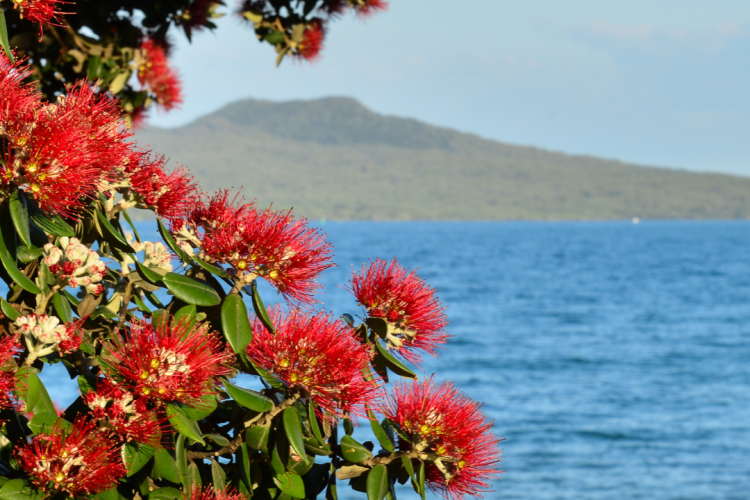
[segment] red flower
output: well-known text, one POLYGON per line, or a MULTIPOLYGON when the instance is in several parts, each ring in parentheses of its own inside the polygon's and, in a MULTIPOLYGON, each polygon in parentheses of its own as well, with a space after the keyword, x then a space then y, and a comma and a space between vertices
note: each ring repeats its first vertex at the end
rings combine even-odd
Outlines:
POLYGON ((11 391, 15 390, 16 384, 15 374, 17 367, 15 357, 20 350, 18 342, 18 337, 14 335, 7 335, 0 338, 0 409, 8 409, 14 407, 14 402, 11 396, 11 391))
POLYGON ((323 47, 323 43, 325 36, 325 28, 322 20, 315 19, 307 26, 302 40, 299 44, 294 55, 299 58, 312 62, 320 59, 320 53, 323 47))
POLYGON ((95 390, 89 391, 84 398, 84 402, 89 406, 95 419, 104 423, 104 429, 110 429, 121 441, 128 442, 133 440, 154 446, 158 444, 161 436, 161 424, 156 412, 147 407, 146 400, 134 397, 131 393, 113 384, 110 379, 98 379, 95 390))
POLYGON ((184 221, 179 221, 172 228, 177 238, 200 248, 202 256, 216 262, 231 264, 232 272, 238 281, 248 284, 258 277, 262 277, 274 286, 286 299, 307 303, 315 302, 312 294, 321 287, 316 281, 320 273, 331 266, 332 249, 318 230, 309 227, 305 219, 295 220, 289 211, 258 210, 254 204, 237 204, 228 201, 228 192, 222 191, 206 202, 199 203, 188 212, 184 221))
POLYGON ((104 371, 122 388, 136 396, 159 403, 178 402, 200 407, 202 398, 216 393, 215 387, 219 376, 227 374, 230 370, 226 365, 230 358, 215 335, 208 333, 208 324, 199 323, 191 327, 187 322, 174 323, 173 318, 165 319, 156 326, 146 321, 132 320, 129 332, 125 332, 122 337, 106 344, 107 353, 103 355, 104 371))
POLYGON ((176 169, 169 173, 165 171, 166 159, 161 155, 153 159, 142 153, 133 164, 127 168, 125 174, 129 181, 131 190, 138 195, 139 204, 144 208, 150 208, 159 216, 169 220, 177 219, 196 198, 196 185, 191 174, 185 169, 176 169))
POLYGON ((399 446, 401 450, 419 452, 419 458, 427 461, 426 480, 431 489, 453 499, 462 499, 465 495, 478 496, 487 491, 489 479, 500 473, 495 466, 501 459, 497 445, 500 440, 491 433, 492 422, 487 420, 481 409, 481 404, 475 402, 458 391, 452 383, 444 382, 436 386, 432 378, 421 382, 397 383, 391 396, 387 397, 385 403, 381 408, 382 413, 400 428, 410 442, 400 439, 399 446))
POLYGON ((95 423, 78 419, 68 430, 54 425, 47 433, 37 435, 29 445, 23 445, 16 450, 15 454, 22 468, 31 475, 31 479, 36 486, 43 491, 53 494, 63 491, 80 498, 116 487, 119 478, 127 473, 120 458, 120 451, 117 443, 95 431, 95 423))
POLYGON ((378 12, 382 12, 388 10, 388 2, 384 0, 361 0, 355 4, 355 8, 357 11, 357 15, 361 17, 369 17, 373 15, 378 12))
POLYGON ((120 166, 128 156, 130 144, 125 141, 130 135, 122 126, 120 109, 116 100, 108 94, 96 94, 91 86, 82 81, 64 96, 59 97, 57 104, 43 104, 34 110, 33 117, 23 128, 16 127, 6 151, 2 151, 4 164, 0 169, 3 184, 14 184, 23 189, 34 198, 43 210, 75 218, 78 210, 84 206, 86 198, 93 199, 106 182, 114 179, 120 166))
POLYGON ((421 357, 414 351, 423 351, 435 356, 438 344, 446 343, 448 336, 444 331, 448 323, 443 307, 435 295, 436 290, 428 285, 414 272, 404 268, 395 260, 390 263, 378 259, 368 266, 363 266, 361 274, 354 273, 350 281, 350 288, 359 303, 366 308, 368 316, 385 319, 388 323, 387 345, 406 359, 414 363, 421 361, 421 357))
POLYGON ((180 105, 183 101, 181 83, 175 71, 170 67, 165 48, 149 38, 141 46, 143 61, 139 67, 138 74, 139 82, 150 89, 155 94, 157 103, 168 111, 180 105))
POLYGON ((350 327, 322 312, 312 315, 297 311, 283 314, 280 307, 271 310, 270 318, 276 329, 276 334, 269 333, 258 319, 253 324, 253 339, 247 348, 248 358, 293 389, 300 390, 331 417, 339 417, 346 413, 365 415, 364 404, 380 397, 380 390, 373 382, 364 380, 363 373, 369 369, 369 355, 366 349, 353 335, 350 327))
POLYGON ((57 10, 57 4, 69 3, 69 2, 57 0, 13 0, 14 8, 20 9, 20 17, 40 24, 40 31, 44 26, 55 25, 61 26, 61 21, 56 16, 66 14, 57 10))
POLYGON ((212 485, 211 487, 199 488, 193 488, 192 492, 188 500, 246 500, 246 496, 237 492, 237 491, 230 487, 222 490, 217 490, 212 485))
POLYGON ((0 136, 7 136, 10 141, 14 142, 15 138, 22 135, 27 130, 29 122, 33 119, 34 110, 41 105, 41 98, 34 85, 22 82, 33 73, 24 60, 18 60, 14 63, 10 61, 4 51, 0 50, 0 136))

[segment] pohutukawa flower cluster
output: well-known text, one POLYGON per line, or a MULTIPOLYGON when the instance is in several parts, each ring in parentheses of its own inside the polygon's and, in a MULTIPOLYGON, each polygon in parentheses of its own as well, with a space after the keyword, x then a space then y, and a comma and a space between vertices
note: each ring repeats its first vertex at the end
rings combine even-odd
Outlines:
MULTIPOLYGON (((164 158, 133 143, 121 104, 98 82, 77 81, 53 102, 40 98, 26 63, 0 54, 0 276, 9 288, 0 305, 0 449, 0 496, 26 495, 37 500, 56 497, 199 500, 248 500, 253 497, 310 499, 322 494, 335 499, 337 481, 348 481, 371 500, 382 500, 409 480, 421 495, 428 488, 454 500, 487 492, 499 461, 498 441, 481 407, 448 383, 437 384, 414 373, 423 353, 437 356, 448 338, 446 313, 432 286, 396 261, 375 260, 353 274, 347 286, 363 309, 362 321, 316 309, 320 274, 333 265, 333 248, 320 230, 286 210, 261 207, 223 190, 212 195, 201 192, 186 169, 168 170, 164 158), (65 409, 58 409, 38 374, 59 363, 76 380, 81 395, 65 409), (154 213, 162 241, 144 241, 127 212, 136 208, 154 213), (268 310, 259 294, 258 279, 269 283, 286 301, 268 310), (354 424, 371 426, 379 445, 357 442, 354 424), (395 376, 411 380, 388 391, 388 384, 395 376)), ((179 101, 161 45, 146 39, 138 78, 170 106, 179 101)), ((292 54, 313 58, 322 40, 323 26, 308 19, 290 35, 292 54)), ((331 16, 350 8, 365 16, 385 3, 361 0, 325 2, 317 6, 331 16)), ((216 2, 192 2, 180 12, 199 17, 216 2)))

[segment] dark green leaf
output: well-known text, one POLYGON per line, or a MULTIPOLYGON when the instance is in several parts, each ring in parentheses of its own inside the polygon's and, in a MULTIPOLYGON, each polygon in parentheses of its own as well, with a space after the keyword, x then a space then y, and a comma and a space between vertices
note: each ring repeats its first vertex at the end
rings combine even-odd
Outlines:
POLYGON ((150 459, 154 456, 155 450, 154 448, 145 444, 140 444, 133 442, 123 444, 122 451, 122 456, 123 462, 127 470, 127 477, 131 476, 137 472, 147 464, 150 459))
POLYGON ((148 307, 143 301, 137 293, 133 295, 133 300, 140 311, 146 313, 152 313, 152 311, 148 307))
POLYGON ((58 316, 63 322, 67 323, 72 321, 73 319, 72 309, 69 302, 66 297, 65 297, 59 293, 55 293, 53 297, 53 304, 56 312, 58 316))
POLYGON ((282 391, 286 389, 283 384, 268 372, 259 366, 255 364, 252 360, 248 360, 253 367, 257 374, 261 377, 272 387, 276 389, 282 391))
POLYGON ((154 457, 154 465, 152 473, 152 476, 156 478, 161 478, 174 483, 179 483, 181 482, 175 459, 171 456, 169 452, 163 448, 159 448, 155 450, 154 457))
POLYGON ((377 352, 384 358, 386 366, 392 371, 398 375, 405 378, 416 379, 416 375, 400 361, 398 360, 383 347, 379 341, 374 342, 377 352))
POLYGON ((213 485, 216 490, 224 490, 226 483, 226 474, 216 460, 211 459, 211 467, 212 481, 213 485))
POLYGON ((100 225, 106 234, 104 236, 107 241, 117 249, 130 253, 135 253, 135 250, 130 245, 124 235, 116 228, 113 225, 105 215, 97 209, 95 209, 96 216, 100 225))
POLYGON ((172 403, 174 406, 179 408, 180 412, 190 420, 197 421, 207 417, 217 408, 217 398, 213 395, 209 394, 202 397, 199 402, 192 406, 180 403, 172 403))
POLYGON ((55 414, 46 412, 40 412, 35 414, 28 424, 29 429, 35 434, 48 433, 53 426, 59 428, 68 428, 71 424, 62 419, 55 414))
POLYGON ((292 448, 300 457, 303 461, 307 462, 307 456, 305 452, 305 447, 303 437, 301 416, 294 406, 290 406, 283 411, 282 418, 286 435, 292 448))
POLYGON ((425 463, 421 460, 418 477, 418 481, 419 493, 422 499, 425 500, 425 463))
POLYGON ((387 452, 391 453, 395 452, 395 447, 393 443, 379 422, 375 419, 374 415, 368 406, 367 413, 373 433, 384 450, 389 451, 387 452))
POLYGON ((116 487, 108 490, 103 491, 93 496, 94 499, 99 500, 119 500, 122 498, 118 491, 116 487))
POLYGON ((268 442, 271 431, 271 425, 269 423, 265 425, 258 425, 248 428, 245 432, 245 441, 250 448, 261 451, 267 454, 268 452, 268 442))
POLYGON ((48 233, 52 235, 62 237, 62 236, 73 237, 75 236, 75 231, 70 225, 57 215, 51 215, 45 214, 41 209, 32 209, 30 212, 30 218, 35 224, 48 233))
POLYGON ((352 435, 354 431, 354 427, 352 421, 348 418, 344 418, 343 420, 343 424, 345 432, 348 435, 352 435))
POLYGON ((186 497, 181 491, 175 488, 169 487, 163 487, 154 490, 150 492, 148 496, 149 500, 182 500, 186 497))
POLYGON ((0 500, 41 500, 44 498, 44 494, 30 483, 28 480, 14 479, 4 483, 0 489, 0 500))
POLYGON ((386 337, 388 330, 388 324, 385 319, 381 318, 369 317, 364 321, 379 337, 384 339, 386 337))
POLYGON ((222 329, 225 337, 235 353, 244 356, 246 348, 252 340, 252 329, 249 322, 248 313, 245 303, 239 295, 228 295, 224 300, 221 310, 221 317, 222 329))
POLYGON ((360 443, 355 440, 349 435, 345 435, 341 440, 340 445, 342 452, 344 458, 352 463, 359 463, 372 457, 371 452, 360 443))
POLYGON ((40 288, 20 271, 13 262, 8 255, 3 252, 0 252, 0 260, 11 278, 14 281, 25 290, 31 293, 38 295, 42 293, 40 288))
POLYGON ((224 385, 227 392, 239 405, 257 412, 266 412, 271 410, 274 406, 273 400, 257 392, 236 386, 225 380, 224 385))
POLYGON ((4 299, 0 297, 0 308, 5 316, 9 318, 10 320, 15 321, 22 314, 14 308, 4 299))
POLYGON ((20 239, 27 247, 31 247, 31 241, 29 223, 29 214, 25 195, 20 190, 13 190, 9 197, 9 203, 10 213, 13 224, 20 239))
POLYGON ((301 477, 293 473, 277 474, 273 479, 274 482, 282 492, 294 498, 305 499, 305 490, 304 483, 301 477))
POLYGON ((162 280, 166 287, 170 291, 179 299, 187 303, 202 306, 213 306, 217 305, 221 302, 221 298, 215 290, 207 284, 185 276, 170 272, 165 275, 162 280))
POLYGON ((190 420, 181 410, 178 406, 168 403, 166 406, 166 412, 170 423, 176 431, 190 439, 194 442, 199 442, 205 446, 205 441, 202 439, 200 430, 194 421, 190 420))
POLYGON ((240 480, 240 491, 244 490, 251 494, 253 490, 252 486, 253 482, 251 477, 250 468, 250 457, 247 444, 243 442, 240 447, 240 448, 236 454, 238 471, 240 480))
POLYGON ((219 434, 214 433, 210 433, 208 434, 203 434, 203 437, 206 438, 210 439, 215 443, 220 446, 225 446, 229 445, 230 441, 225 437, 219 434))
POLYGON ((167 244, 172 251, 184 262, 188 263, 192 262, 192 257, 187 255, 179 246, 175 241, 170 233, 167 229, 159 219, 157 219, 157 223, 159 231, 163 239, 167 244))
POLYGON ((405 455, 404 454, 401 458, 404 468, 407 472, 410 478, 416 483, 417 480, 414 472, 413 463, 411 458, 405 455))
POLYGON ((3 11, 3 9, 0 9, 0 45, 4 50, 7 56, 11 62, 15 62, 14 57, 10 47, 7 30, 7 26, 3 11))
POLYGON ((192 329, 196 321, 197 309, 195 305, 189 305, 181 308, 176 312, 174 316, 174 320, 175 324, 182 323, 186 325, 190 325, 188 329, 192 329))
POLYGON ((389 486, 387 469, 385 465, 380 464, 371 469, 367 477, 367 496, 368 500, 383 500, 387 494, 389 486))
POLYGON ((312 432, 316 439, 322 444, 324 443, 324 438, 319 427, 315 410, 315 406, 312 401, 308 399, 308 421, 312 432))
POLYGON ((258 317, 261 321, 264 326, 270 333, 274 334, 275 330, 267 311, 258 292, 257 287, 255 283, 253 283, 252 288, 252 301, 255 312, 258 317))
POLYGON ((86 396, 89 391, 95 390, 95 386, 91 382, 89 379, 84 376, 80 376, 76 379, 82 396, 86 396))
POLYGON ((157 272, 139 262, 137 259, 133 259, 135 263, 137 272, 140 277, 145 281, 154 285, 158 285, 161 281, 163 276, 157 272))

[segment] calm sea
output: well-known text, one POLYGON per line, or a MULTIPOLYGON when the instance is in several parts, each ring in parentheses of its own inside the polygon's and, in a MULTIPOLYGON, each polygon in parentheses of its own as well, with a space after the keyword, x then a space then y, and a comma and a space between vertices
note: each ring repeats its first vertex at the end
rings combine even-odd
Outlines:
MULTIPOLYGON (((341 288, 351 270, 371 258, 399 258, 406 266, 419 267, 421 276, 439 289, 451 320, 450 333, 454 336, 439 359, 425 359, 424 374, 452 380, 475 399, 485 401, 485 410, 495 422, 495 433, 505 438, 503 467, 507 472, 486 499, 749 499, 750 469, 750 222, 549 223, 330 223, 323 226, 335 246, 338 268, 328 271, 321 281, 326 286, 325 306, 337 313, 358 313, 354 300, 341 288)), ((43 378, 63 404, 76 396, 64 373, 52 369, 43 378)), ((408 485, 400 491, 402 498, 415 498, 408 485)), ((269 304, 274 294, 265 288, 269 304)))

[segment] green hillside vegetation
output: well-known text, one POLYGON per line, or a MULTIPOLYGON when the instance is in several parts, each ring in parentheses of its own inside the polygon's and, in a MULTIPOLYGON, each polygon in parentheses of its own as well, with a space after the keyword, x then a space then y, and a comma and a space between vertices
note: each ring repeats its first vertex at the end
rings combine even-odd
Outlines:
POLYGON ((261 206, 293 207, 296 214, 314 219, 407 220, 421 219, 468 220, 535 219, 539 220, 614 219, 733 219, 750 217, 750 178, 639 166, 590 157, 569 155, 528 147, 508 145, 406 119, 377 115, 350 98, 330 98, 318 100, 279 103, 251 100, 237 102, 183 127, 172 130, 147 128, 136 134, 140 145, 148 145, 180 164, 187 165, 206 192, 229 186, 242 187, 246 198, 256 198, 261 206))

